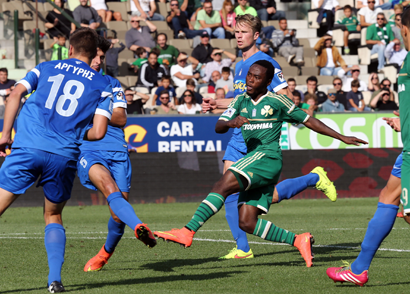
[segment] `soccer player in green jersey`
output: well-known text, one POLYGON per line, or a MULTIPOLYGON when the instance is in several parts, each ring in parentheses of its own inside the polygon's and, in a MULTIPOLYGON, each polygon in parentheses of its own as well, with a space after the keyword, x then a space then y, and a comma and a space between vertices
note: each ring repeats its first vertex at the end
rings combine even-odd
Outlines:
POLYGON ((244 231, 270 241, 287 243, 298 248, 308 267, 312 266, 312 259, 311 244, 313 244, 313 236, 309 233, 298 235, 278 227, 268 221, 257 218, 262 213, 267 213, 271 204, 281 200, 273 193, 282 169, 282 156, 279 141, 282 122, 302 123, 307 127, 319 133, 332 137, 350 145, 368 144, 355 137, 344 136, 329 128, 318 120, 310 116, 294 105, 292 101, 285 95, 278 95, 268 91, 267 87, 271 82, 275 71, 274 66, 267 60, 257 60, 250 68, 246 77, 247 92, 239 95, 231 102, 228 108, 221 116, 215 127, 216 132, 225 133, 231 128, 241 128, 248 151, 247 155, 232 165, 229 169, 214 186, 211 192, 201 204, 191 220, 184 228, 163 232, 153 232, 158 237, 178 243, 187 247, 191 246, 194 235, 207 220, 221 209, 227 196, 240 191, 238 202, 239 210, 239 226, 244 231))

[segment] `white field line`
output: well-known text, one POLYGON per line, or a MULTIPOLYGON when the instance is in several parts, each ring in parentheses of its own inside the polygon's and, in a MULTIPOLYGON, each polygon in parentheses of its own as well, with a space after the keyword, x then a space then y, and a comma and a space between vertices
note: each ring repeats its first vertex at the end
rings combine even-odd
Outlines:
MULTIPOLYGON (((0 239, 43 239, 43 236, 34 237, 28 236, 15 236, 18 235, 30 235, 23 233, 13 233, 11 234, 0 234, 0 239)), ((313 247, 322 248, 350 249, 360 249, 360 247, 347 246, 329 245, 313 245, 313 247)), ((194 238, 195 241, 213 242, 224 243, 235 243, 235 241, 233 240, 213 239, 194 238)), ((249 241, 250 244, 264 245, 275 246, 289 246, 288 244, 268 242, 261 242, 249 241)), ((67 239, 82 239, 97 240, 95 239, 105 240, 106 236, 96 237, 89 237, 85 236, 79 237, 73 237, 71 236, 67 239)), ((379 248, 378 251, 402 252, 410 252, 410 250, 399 249, 387 248, 379 248)), ((93 233, 94 234, 106 234, 106 232, 73 232, 72 235, 89 234, 93 233)), ((136 237, 125 237, 124 235, 123 239, 133 239, 136 237)), ((36 235, 40 235, 42 233, 31 233, 36 235)), ((216 230, 219 231, 230 231, 228 230, 216 230)), ((210 231, 215 231, 213 230, 207 230, 210 231)))

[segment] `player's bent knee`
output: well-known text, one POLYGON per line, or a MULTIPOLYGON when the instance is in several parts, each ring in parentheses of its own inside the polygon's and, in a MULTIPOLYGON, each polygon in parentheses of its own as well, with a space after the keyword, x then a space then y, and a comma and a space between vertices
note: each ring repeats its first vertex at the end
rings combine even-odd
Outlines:
POLYGON ((239 220, 239 225, 240 229, 247 233, 252 234, 254 234, 253 233, 255 229, 256 223, 244 220, 239 220))

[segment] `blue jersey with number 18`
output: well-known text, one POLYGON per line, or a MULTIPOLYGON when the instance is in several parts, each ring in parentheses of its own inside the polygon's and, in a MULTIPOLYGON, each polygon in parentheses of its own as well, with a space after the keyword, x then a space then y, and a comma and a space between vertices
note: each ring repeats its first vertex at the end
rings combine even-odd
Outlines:
POLYGON ((80 152, 79 147, 88 125, 92 122, 94 114, 104 115, 110 120, 113 106, 111 84, 102 76, 89 67, 86 63, 77 59, 67 59, 69 60, 44 62, 38 65, 26 75, 27 76, 17 83, 24 85, 29 93, 35 90, 23 106, 17 121, 17 131, 12 148, 33 148, 64 156, 77 161, 80 152))
MULTIPOLYGON (((280 65, 272 58, 266 54, 261 51, 259 51, 244 61, 242 60, 237 63, 235 68, 234 87, 234 96, 240 95, 246 91, 246 77, 249 69, 251 65, 255 62, 259 60, 266 60, 272 63, 275 69, 274 76, 270 85, 268 88, 269 91, 276 92, 288 86, 287 82, 284 78, 280 65)), ((241 128, 235 128, 233 133, 232 138, 229 144, 233 145, 235 149, 236 149, 245 154, 247 149, 241 132, 241 128)))

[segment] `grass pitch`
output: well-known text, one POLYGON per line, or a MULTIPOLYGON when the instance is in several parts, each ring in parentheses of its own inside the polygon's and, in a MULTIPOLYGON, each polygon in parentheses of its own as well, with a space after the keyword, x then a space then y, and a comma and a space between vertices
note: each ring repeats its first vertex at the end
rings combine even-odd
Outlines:
MULTIPOLYGON (((249 236, 250 245, 255 255, 255 259, 239 260, 217 260, 235 246, 224 216, 224 210, 216 215, 198 232, 191 248, 183 249, 177 244, 159 241, 157 246, 150 250, 133 237, 133 232, 128 228, 116 251, 106 266, 99 272, 85 273, 82 269, 88 260, 97 253, 104 243, 109 215, 108 208, 104 206, 66 207, 63 216, 67 237, 65 260, 62 275, 66 290, 73 293, 357 293, 408 293, 410 278, 407 271, 410 262, 409 227, 402 219, 398 219, 391 233, 382 244, 383 251, 378 252, 371 266, 368 284, 362 288, 351 284, 334 284, 326 275, 326 268, 332 266, 341 266, 341 260, 353 261, 357 255, 369 221, 376 210, 377 198, 363 199, 340 199, 335 203, 325 200, 299 200, 285 201, 271 207, 271 211, 264 218, 283 228, 299 233, 309 231, 314 235, 316 242, 314 248, 315 256, 314 267, 308 269, 296 248, 286 245, 268 242, 253 236, 249 236)), ((0 219, 0 293, 45 293, 48 273, 46 253, 43 240, 44 228, 41 208, 10 208, 0 219)), ((180 228, 188 222, 199 203, 170 204, 146 204, 133 206, 138 216, 153 230, 168 230, 175 227, 180 228)))

